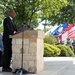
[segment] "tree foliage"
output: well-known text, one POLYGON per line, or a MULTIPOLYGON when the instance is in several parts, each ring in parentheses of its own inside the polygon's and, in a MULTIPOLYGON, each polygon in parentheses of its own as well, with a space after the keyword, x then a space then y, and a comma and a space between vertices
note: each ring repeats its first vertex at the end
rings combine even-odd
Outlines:
POLYGON ((3 26, 0 26, 0 33, 3 32, 3 26))
POLYGON ((13 9, 16 11, 16 16, 15 21, 19 28, 19 26, 20 26, 22 22, 25 22, 28 26, 29 24, 29 27, 33 29, 34 27, 38 26, 38 18, 42 18, 40 19, 45 20, 47 18, 48 18, 53 15, 56 15, 57 13, 62 7, 67 5, 67 0, 0 0, 0 7, 2 10, 4 15, 6 16, 8 10, 12 8, 13 9))
POLYGON ((49 19, 52 25, 53 23, 53 25, 57 23, 59 24, 68 22, 66 23, 73 23, 75 20, 75 0, 68 0, 68 5, 67 6, 62 8, 57 14, 56 16, 51 16, 49 19))

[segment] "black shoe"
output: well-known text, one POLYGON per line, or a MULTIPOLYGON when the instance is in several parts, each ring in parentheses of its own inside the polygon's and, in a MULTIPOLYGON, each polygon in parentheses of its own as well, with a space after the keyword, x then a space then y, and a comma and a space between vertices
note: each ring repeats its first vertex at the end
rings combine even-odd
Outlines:
POLYGON ((9 68, 12 72, 12 68, 9 67, 8 70, 9 68))
POLYGON ((10 68, 4 68, 3 67, 2 72, 12 72, 12 69, 10 68))

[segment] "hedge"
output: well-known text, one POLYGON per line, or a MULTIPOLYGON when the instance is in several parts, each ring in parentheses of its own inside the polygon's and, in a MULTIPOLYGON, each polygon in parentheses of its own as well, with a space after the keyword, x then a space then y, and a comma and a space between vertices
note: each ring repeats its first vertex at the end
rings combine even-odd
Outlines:
POLYGON ((46 43, 44 43, 44 56, 46 57, 48 57, 55 56, 53 57, 58 56, 60 55, 60 49, 58 48, 54 45, 50 45, 46 43))
POLYGON ((73 55, 73 51, 69 46, 65 45, 57 45, 57 46, 61 51, 61 52, 59 56, 68 56, 66 57, 71 56, 73 55))

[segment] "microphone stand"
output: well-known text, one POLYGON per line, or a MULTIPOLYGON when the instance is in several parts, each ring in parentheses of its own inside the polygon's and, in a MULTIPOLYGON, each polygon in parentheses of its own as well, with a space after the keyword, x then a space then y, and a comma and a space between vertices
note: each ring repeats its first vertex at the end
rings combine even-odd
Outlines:
POLYGON ((26 23, 23 23, 22 26, 22 46, 21 50, 22 56, 21 55, 22 59, 21 64, 21 68, 17 68, 13 73, 15 73, 19 75, 26 74, 34 74, 34 72, 30 72, 24 69, 23 66, 23 57, 24 45, 24 30, 28 28, 27 27, 26 23))

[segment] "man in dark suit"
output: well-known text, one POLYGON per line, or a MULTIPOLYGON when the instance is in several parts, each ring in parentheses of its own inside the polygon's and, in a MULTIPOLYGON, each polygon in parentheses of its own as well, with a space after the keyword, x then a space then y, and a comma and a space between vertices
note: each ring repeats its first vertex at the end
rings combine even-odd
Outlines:
POLYGON ((12 22, 14 21, 12 21, 15 16, 15 11, 14 10, 10 10, 8 13, 8 17, 4 19, 3 26, 4 29, 3 34, 3 40, 4 52, 3 56, 2 69, 3 72, 11 72, 12 70, 10 67, 12 54, 12 38, 8 37, 11 35, 14 35, 17 31, 16 25, 12 22))

